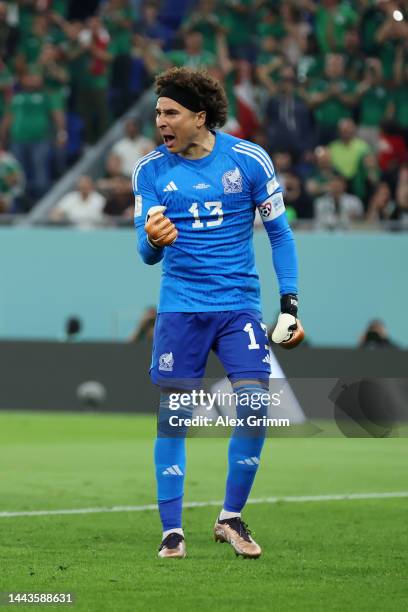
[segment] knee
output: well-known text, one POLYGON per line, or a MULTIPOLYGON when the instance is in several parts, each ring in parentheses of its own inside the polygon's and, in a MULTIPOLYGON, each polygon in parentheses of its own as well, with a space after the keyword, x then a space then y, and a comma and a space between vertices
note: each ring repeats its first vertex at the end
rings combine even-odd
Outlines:
POLYGON ((192 417, 192 410, 191 406, 182 406, 178 400, 181 391, 174 389, 167 388, 162 390, 160 397, 160 403, 157 421, 157 433, 159 437, 183 438, 187 435, 188 427, 184 424, 184 420, 192 417))
POLYGON ((230 381, 234 390, 237 390, 241 388, 251 388, 255 389, 256 387, 260 388, 264 391, 269 391, 269 382, 270 384, 269 378, 265 378, 261 376, 258 378, 246 378, 242 375, 239 377, 230 377, 230 381))
POLYGON ((253 425, 253 417, 261 418, 267 415, 271 400, 269 392, 269 379, 257 378, 248 379, 240 378, 233 382, 233 390, 237 397, 236 402, 236 407, 237 417, 243 419, 247 425, 242 433, 243 436, 254 437, 263 437, 265 434, 265 428, 263 424, 259 424, 253 425))

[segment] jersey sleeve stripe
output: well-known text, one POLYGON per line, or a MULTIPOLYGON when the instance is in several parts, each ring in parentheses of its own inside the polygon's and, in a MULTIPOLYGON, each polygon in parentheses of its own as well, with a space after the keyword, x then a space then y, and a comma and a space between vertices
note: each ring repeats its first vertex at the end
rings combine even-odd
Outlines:
POLYGON ((156 150, 147 155, 138 160, 138 161, 135 166, 133 173, 132 179, 132 183, 134 187, 138 185, 136 179, 140 169, 144 164, 154 159, 156 159, 162 156, 163 156, 163 154, 156 150))
POLYGON ((254 159, 262 166, 268 178, 272 178, 272 176, 273 176, 268 168, 265 164, 263 160, 256 154, 247 150, 243 149, 239 149, 238 145, 233 147, 233 150, 253 158, 254 159))
POLYGON ((250 149, 256 151, 265 161, 273 175, 275 174, 273 165, 272 161, 269 156, 263 148, 259 146, 249 142, 241 142, 243 143, 238 143, 249 150, 250 149))
POLYGON ((154 150, 152 151, 146 155, 138 159, 133 170, 132 177, 132 184, 134 188, 134 178, 137 170, 140 164, 145 160, 157 155, 160 151, 154 150))
POLYGON ((134 171, 133 171, 134 173, 140 163, 147 159, 160 153, 156 148, 155 150, 154 150, 138 159, 135 164, 134 171))
POLYGON ((133 188, 135 192, 138 190, 137 183, 138 176, 140 171, 143 166, 154 160, 164 156, 164 154, 159 152, 154 153, 156 154, 150 156, 150 157, 146 156, 146 157, 139 161, 134 170, 132 180, 133 188))
POLYGON ((273 176, 275 174, 274 172, 274 168, 271 160, 268 154, 260 147, 251 143, 247 142, 240 142, 237 146, 256 152, 259 156, 263 158, 266 164, 270 170, 273 176))

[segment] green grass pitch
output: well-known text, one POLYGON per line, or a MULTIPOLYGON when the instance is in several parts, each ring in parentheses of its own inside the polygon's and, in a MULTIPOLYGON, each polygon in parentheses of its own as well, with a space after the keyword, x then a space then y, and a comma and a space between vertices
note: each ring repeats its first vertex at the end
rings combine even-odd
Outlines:
MULTIPOLYGON (((161 533, 157 511, 0 518, 0 592, 73 592, 76 597, 74 612, 198 610, 236 611, 397 610, 406 609, 407 588, 408 498, 402 498, 247 505, 244 516, 265 553, 258 561, 236 558, 230 546, 213 543, 212 528, 218 509, 214 507, 184 509, 184 520, 188 557, 184 560, 159 560, 156 555, 161 533)), ((155 503, 155 488, 152 455, 155 421, 148 416, 0 413, 0 511, 47 510, 155 503)), ((408 439, 334 439, 318 438, 268 439, 252 497, 318 495, 402 491, 408 490, 407 463, 408 439)), ((223 497, 226 468, 227 439, 193 439, 188 441, 186 501, 218 500, 223 497)), ((65 606, 34 607, 54 611, 65 606)))

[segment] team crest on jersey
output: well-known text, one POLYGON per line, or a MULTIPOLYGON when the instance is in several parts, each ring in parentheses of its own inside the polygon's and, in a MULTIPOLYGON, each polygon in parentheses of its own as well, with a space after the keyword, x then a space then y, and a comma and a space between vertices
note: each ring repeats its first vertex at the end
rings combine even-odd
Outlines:
POLYGON ((163 371, 167 371, 169 372, 173 371, 174 360, 172 352, 168 353, 165 353, 159 356, 159 370, 163 371))
POLYGON ((224 189, 224 193, 241 193, 243 190, 243 184, 242 177, 237 166, 234 170, 227 171, 223 176, 222 181, 224 189))

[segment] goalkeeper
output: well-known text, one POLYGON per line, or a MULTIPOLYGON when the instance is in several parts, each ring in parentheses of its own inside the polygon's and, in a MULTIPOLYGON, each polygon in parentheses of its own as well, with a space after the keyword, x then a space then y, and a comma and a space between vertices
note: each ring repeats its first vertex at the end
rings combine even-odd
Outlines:
MULTIPOLYGON (((237 417, 245 419, 251 409, 240 398, 264 393, 269 387, 270 365, 266 327, 262 321, 259 280, 255 266, 252 240, 255 209, 259 210, 272 247, 272 260, 279 284, 281 313, 272 337, 273 341, 288 349, 295 346, 303 339, 303 331, 297 316, 297 263, 293 235, 287 221, 282 193, 269 155, 259 146, 217 131, 227 120, 227 100, 221 85, 206 73, 185 68, 172 68, 156 78, 156 124, 164 143, 137 162, 134 170, 135 216, 139 252, 144 262, 151 265, 164 261, 150 375, 153 382, 161 387, 161 393, 155 454, 158 503, 163 530, 159 556, 169 558, 185 557, 186 549, 182 520, 182 505, 186 464, 185 447, 186 428, 180 426, 175 432, 169 423, 170 391, 189 388, 203 378, 209 350, 214 350, 222 363, 237 395, 237 417)), ((254 558, 261 556, 261 549, 240 516, 249 496, 259 464, 266 429, 259 427, 249 434, 235 427, 229 445, 225 501, 215 522, 214 535, 216 540, 229 543, 239 556, 254 558)), ((255 414, 260 418, 267 410, 263 408, 255 414)))

